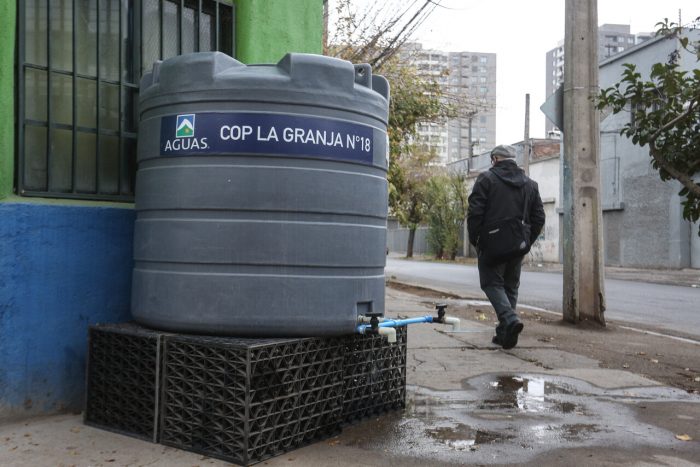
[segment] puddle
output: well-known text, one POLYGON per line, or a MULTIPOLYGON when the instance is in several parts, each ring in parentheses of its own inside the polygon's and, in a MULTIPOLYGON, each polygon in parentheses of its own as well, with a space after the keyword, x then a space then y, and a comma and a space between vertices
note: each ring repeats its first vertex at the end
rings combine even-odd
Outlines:
POLYGON ((480 445, 501 442, 508 439, 512 439, 514 437, 500 433, 483 430, 475 429, 459 422, 455 427, 443 427, 424 430, 428 436, 445 445, 458 450, 465 450, 480 445))
POLYGON ((655 387, 606 390, 572 378, 533 374, 488 374, 462 381, 462 390, 440 391, 414 386, 407 387, 407 407, 403 412, 390 414, 345 430, 343 435, 344 443, 367 449, 380 449, 425 459, 429 463, 481 464, 522 462, 550 450, 601 445, 636 446, 665 446, 674 434, 640 422, 635 417, 635 404, 651 399, 665 401, 691 401, 686 393, 669 388, 655 387))
POLYGON ((590 434, 595 433, 601 431, 598 427, 594 425, 578 424, 572 425, 564 425, 558 428, 559 433, 561 434, 562 438, 568 441, 585 438, 590 434))
POLYGON ((549 381, 543 377, 527 377, 502 375, 487 382, 489 390, 479 409, 510 408, 525 412, 554 413, 563 413, 582 412, 585 408, 572 402, 559 401, 555 396, 560 395, 575 395, 576 391, 566 384, 549 381))

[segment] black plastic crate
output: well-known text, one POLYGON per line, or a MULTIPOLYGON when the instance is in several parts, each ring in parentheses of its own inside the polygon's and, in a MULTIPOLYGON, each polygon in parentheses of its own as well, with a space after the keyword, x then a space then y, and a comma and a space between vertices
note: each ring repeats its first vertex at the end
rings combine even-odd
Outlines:
POLYGON ((407 327, 398 327, 397 332, 397 343, 389 344, 385 337, 377 335, 355 335, 344 338, 344 390, 342 420, 343 425, 354 423, 366 417, 377 415, 405 407, 406 387, 407 327))
POLYGON ((172 335, 166 337, 164 343, 164 362, 160 433, 160 443, 245 465, 255 463, 338 433, 342 414, 343 384, 343 346, 340 338, 251 339, 172 335))
POLYGON ((150 441, 157 442, 158 430, 157 426, 159 401, 162 333, 151 331, 134 324, 115 324, 96 325, 89 328, 86 401, 84 419, 85 424, 150 441))

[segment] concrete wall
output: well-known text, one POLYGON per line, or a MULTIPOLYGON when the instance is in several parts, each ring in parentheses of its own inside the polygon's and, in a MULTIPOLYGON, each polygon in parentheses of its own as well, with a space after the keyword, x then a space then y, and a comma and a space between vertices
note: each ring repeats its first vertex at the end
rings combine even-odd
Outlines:
POLYGON ((531 161, 529 168, 531 178, 537 182, 544 207, 546 219, 542 232, 525 260, 534 263, 551 262, 559 262, 559 249, 560 227, 559 216, 556 210, 560 208, 559 201, 559 157, 555 157, 542 160, 531 161))
POLYGON ((78 410, 82 409, 87 326, 94 323, 129 320, 129 297, 132 262, 132 230, 134 211, 128 208, 69 206, 59 206, 36 203, 0 202, 0 273, 0 363, 0 419, 63 410, 78 410))
MULTIPOLYGON (((649 268, 686 268, 698 263, 691 261, 691 234, 697 235, 688 221, 682 219, 681 199, 677 194, 682 186, 676 181, 661 182, 657 171, 651 167, 648 148, 636 146, 628 139, 619 135, 619 130, 629 121, 630 115, 627 111, 615 115, 608 115, 601 123, 602 202, 604 209, 603 217, 604 223, 605 259, 607 265, 649 268)), ((675 40, 653 39, 601 63, 600 70, 600 87, 608 87, 620 80, 623 63, 634 63, 641 74, 647 77, 653 63, 666 61, 677 45, 675 40)), ((692 63, 684 59, 687 67, 692 63)))
MULTIPOLYGON (((406 254, 407 249, 407 243, 410 230, 400 225, 396 219, 389 219, 387 225, 387 247, 390 252, 406 254)), ((422 226, 416 230, 413 251, 415 255, 426 255, 432 253, 428 245, 427 240, 428 227, 422 226)))
MULTIPOLYGON (((405 254, 407 250, 407 245, 409 233, 408 229, 403 227, 399 227, 395 229, 389 230, 387 236, 387 246, 390 252, 396 252, 405 254)), ((413 251, 414 255, 429 255, 433 253, 428 245, 427 240, 428 227, 422 227, 417 228, 415 236, 413 251)))
MULTIPOLYGON (((129 319, 134 214, 131 204, 106 203, 20 198, 12 195, 14 174, 14 136, 12 124, 0 125, 0 420, 67 410, 80 410, 83 402, 87 325, 98 322, 117 322, 129 319)), ((242 61, 251 62, 277 61, 288 51, 321 52, 322 0, 268 1, 238 0, 236 21, 238 50, 242 61)), ((15 0, 0 0, 0 116, 3 122, 14 122, 15 0)))

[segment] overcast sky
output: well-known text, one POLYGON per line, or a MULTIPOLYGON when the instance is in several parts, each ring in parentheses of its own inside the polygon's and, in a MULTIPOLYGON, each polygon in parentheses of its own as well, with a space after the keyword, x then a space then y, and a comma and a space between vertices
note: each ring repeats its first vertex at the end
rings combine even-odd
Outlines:
MULTIPOLYGON (((525 93, 531 93, 531 109, 530 136, 535 137, 544 137, 544 116, 539 109, 545 98, 546 52, 556 46, 564 37, 564 0, 538 0, 534 1, 518 0, 439 0, 445 8, 438 7, 416 33, 416 39, 427 47, 450 51, 492 52, 497 54, 497 144, 522 141, 524 129, 525 93)), ((667 17, 677 22, 680 8, 684 24, 700 15, 700 0, 598 0, 598 23, 630 24, 632 33, 653 31, 656 23, 667 17)))

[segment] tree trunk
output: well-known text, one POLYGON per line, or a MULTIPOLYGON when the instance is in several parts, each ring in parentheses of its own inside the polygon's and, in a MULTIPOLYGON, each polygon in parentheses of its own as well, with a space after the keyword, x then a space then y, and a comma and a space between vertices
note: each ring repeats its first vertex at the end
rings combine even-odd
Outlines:
POLYGON ((407 250, 406 257, 408 258, 412 258, 413 256, 413 250, 415 235, 416 227, 413 227, 409 229, 409 233, 407 246, 407 250))

